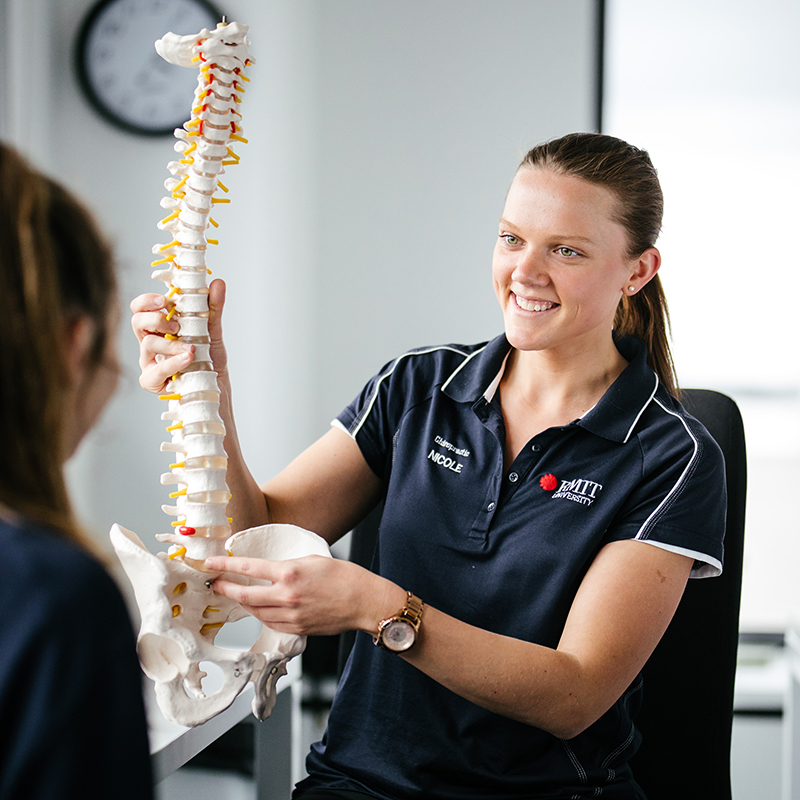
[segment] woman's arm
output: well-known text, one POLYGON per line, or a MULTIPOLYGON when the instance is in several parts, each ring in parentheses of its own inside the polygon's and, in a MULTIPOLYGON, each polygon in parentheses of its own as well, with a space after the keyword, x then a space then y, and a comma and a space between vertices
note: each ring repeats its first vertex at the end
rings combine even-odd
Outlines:
MULTIPOLYGON (((220 413, 226 428, 224 446, 228 457, 227 480, 232 496, 228 507, 237 531, 271 522, 290 522, 316 532, 331 543, 346 533, 378 503, 381 491, 381 482, 368 466, 355 442, 341 430, 332 429, 303 453, 279 475, 260 487, 244 461, 234 418, 228 361, 222 333, 222 314, 225 298, 225 283, 216 279, 209 288, 209 331, 212 358, 220 391, 220 413)), ((133 329, 140 343, 140 384, 149 391, 162 394, 170 377, 190 364, 194 353, 193 346, 165 338, 167 334, 176 334, 179 329, 177 321, 165 319, 165 298, 159 294, 145 294, 134 299, 131 304, 133 329)))
POLYGON ((586 575, 575 598, 560 641, 555 650, 477 630, 451 620, 435 610, 426 610, 420 649, 413 648, 407 659, 427 674, 460 695, 492 711, 540 727, 561 738, 573 738, 598 719, 620 697, 644 665, 666 629, 678 605, 692 566, 692 559, 641 542, 629 540, 608 544, 601 550, 586 575))
MULTIPOLYGON (((576 736, 609 709, 635 678, 666 629, 681 598, 693 560, 638 541, 620 541, 605 545, 586 574, 574 601, 558 647, 554 649, 481 630, 430 607, 425 608, 419 638, 411 650, 400 656, 452 691, 486 709, 545 730, 562 739, 576 736)), ((276 630, 298 634, 335 633, 352 628, 375 634, 379 621, 396 613, 406 600, 403 588, 348 562, 317 558, 274 563, 257 559, 211 559, 208 567, 274 581, 271 586, 246 586, 219 579, 214 584, 215 590, 242 603, 254 615, 276 630)))

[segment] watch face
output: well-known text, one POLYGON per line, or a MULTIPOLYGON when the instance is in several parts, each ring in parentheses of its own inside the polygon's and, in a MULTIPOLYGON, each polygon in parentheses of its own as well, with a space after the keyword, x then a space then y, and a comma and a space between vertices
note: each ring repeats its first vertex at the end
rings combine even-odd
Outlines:
POLYGON ((169 31, 182 35, 198 33, 203 28, 214 29, 222 17, 207 0, 101 0, 89 13, 80 32, 77 44, 77 67, 82 86, 89 100, 104 117, 127 130, 148 135, 159 135, 171 132, 190 117, 193 93, 197 83, 198 71, 169 64, 157 54, 153 43, 169 31))
POLYGON ((394 652, 401 652, 407 650, 414 644, 416 637, 416 632, 413 626, 408 622, 401 620, 393 620, 387 624, 382 633, 382 640, 385 647, 394 652))

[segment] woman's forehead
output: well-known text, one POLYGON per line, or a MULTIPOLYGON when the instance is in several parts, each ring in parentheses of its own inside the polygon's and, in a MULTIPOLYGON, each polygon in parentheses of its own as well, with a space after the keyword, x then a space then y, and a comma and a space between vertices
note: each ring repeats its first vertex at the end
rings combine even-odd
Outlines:
POLYGON ((522 168, 517 173, 507 196, 503 217, 513 224, 523 225, 567 227, 557 233, 572 233, 594 239, 599 231, 608 227, 621 228, 616 221, 618 204, 615 194, 610 190, 575 176, 561 174, 552 170, 533 168, 522 168))

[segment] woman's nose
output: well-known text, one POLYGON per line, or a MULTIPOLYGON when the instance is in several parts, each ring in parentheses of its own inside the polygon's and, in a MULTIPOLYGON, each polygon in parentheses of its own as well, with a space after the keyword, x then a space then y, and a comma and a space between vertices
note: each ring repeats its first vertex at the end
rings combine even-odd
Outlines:
POLYGON ((550 280, 545 264, 542 258, 533 253, 524 253, 516 262, 512 275, 512 280, 516 281, 524 285, 546 285, 550 280))

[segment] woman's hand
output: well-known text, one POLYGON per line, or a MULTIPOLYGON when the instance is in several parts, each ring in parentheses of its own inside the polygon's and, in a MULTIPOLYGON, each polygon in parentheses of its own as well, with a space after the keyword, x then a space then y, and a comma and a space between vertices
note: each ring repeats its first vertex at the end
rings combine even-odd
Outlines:
POLYGON ((351 562, 320 556, 312 556, 282 561, 223 556, 206 559, 206 569, 240 575, 246 578, 273 582, 269 585, 261 584, 243 585, 220 576, 212 585, 214 591, 236 601, 251 614, 276 631, 299 635, 331 635, 354 629, 376 632, 379 621, 389 616, 402 606, 406 596, 400 587, 351 562))
MULTIPOLYGON (((170 377, 188 366, 194 357, 194 346, 166 338, 166 334, 177 335, 179 328, 177 318, 167 320, 168 302, 163 294, 144 294, 135 298, 131 303, 133 330, 140 344, 140 385, 147 390, 156 393, 162 393, 170 377)), ((221 317, 225 299, 225 283, 218 279, 212 282, 209 289, 209 334, 211 345, 211 356, 215 370, 220 377, 227 374, 227 355, 223 341, 221 317)))

